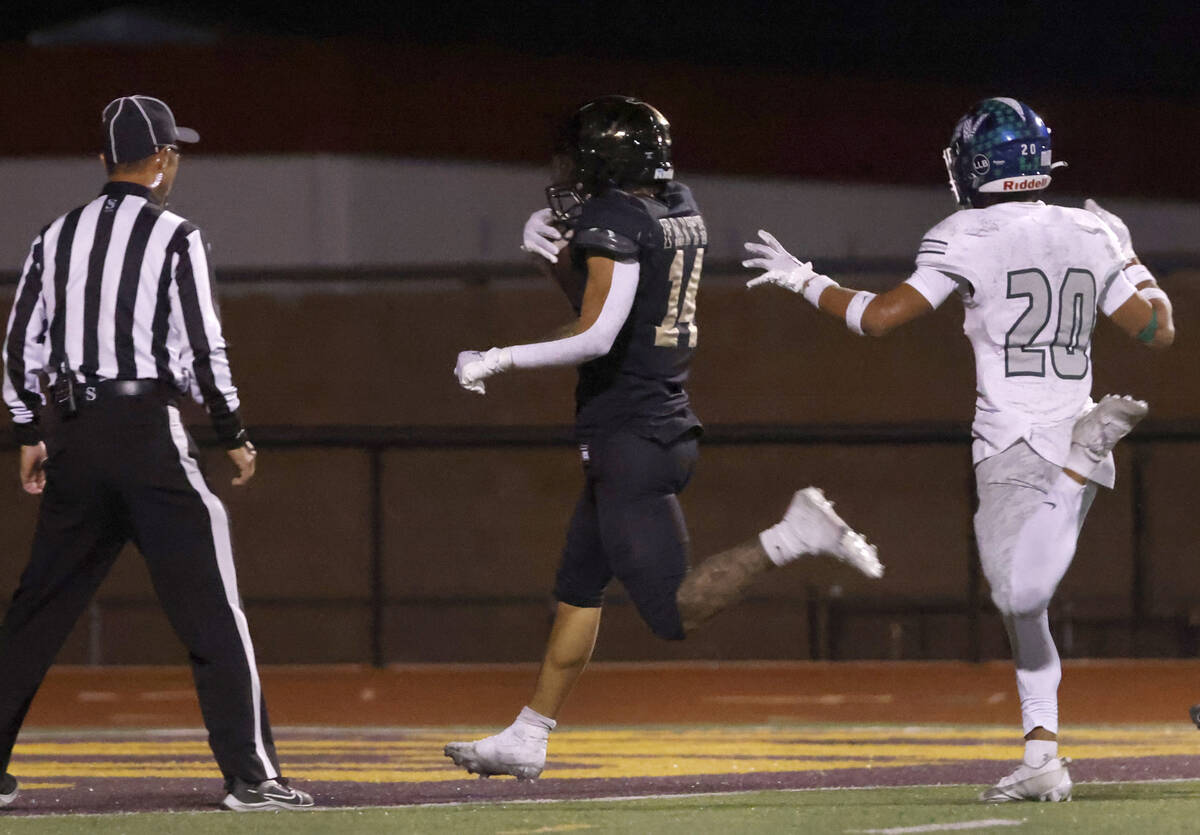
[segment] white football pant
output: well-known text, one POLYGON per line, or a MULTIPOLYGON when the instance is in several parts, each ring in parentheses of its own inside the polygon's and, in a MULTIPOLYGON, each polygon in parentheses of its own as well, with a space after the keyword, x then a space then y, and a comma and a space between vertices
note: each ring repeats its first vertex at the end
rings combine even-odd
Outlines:
POLYGON ((1073 558, 1079 533, 1098 486, 1091 482, 1084 486, 1067 477, 1060 467, 1039 456, 1023 440, 999 454, 980 462, 976 467, 979 507, 975 517, 975 530, 983 570, 990 586, 993 600, 1004 620, 1013 652, 1025 734, 1039 726, 1057 734, 1058 727, 1057 688, 1061 678, 1061 664, 1048 625, 1047 606, 1073 558))

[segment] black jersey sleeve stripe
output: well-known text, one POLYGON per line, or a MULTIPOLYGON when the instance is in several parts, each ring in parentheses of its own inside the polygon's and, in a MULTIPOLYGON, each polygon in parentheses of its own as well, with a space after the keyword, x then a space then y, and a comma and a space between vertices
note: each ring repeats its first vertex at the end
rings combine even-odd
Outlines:
POLYGON ((84 207, 80 206, 66 215, 59 230, 54 262, 55 305, 50 330, 51 351, 49 364, 52 370, 57 370, 66 357, 65 335, 66 319, 66 299, 72 251, 77 226, 84 207))
POLYGON ((79 371, 86 376, 95 376, 99 366, 99 343, 98 328, 103 275, 112 235, 112 231, 116 215, 123 197, 109 197, 104 202, 99 213, 92 246, 89 256, 84 295, 84 327, 83 356, 79 371))
POLYGON ((922 249, 917 251, 917 255, 924 254, 930 254, 945 255, 946 251, 940 250, 922 249))
POLYGON ((216 310, 211 301, 211 286, 207 269, 207 260, 202 254, 197 258, 196 247, 203 247, 202 237, 197 233, 193 242, 191 233, 197 230, 186 222, 176 234, 171 246, 179 253, 175 274, 183 322, 192 356, 192 365, 195 379, 218 434, 227 441, 242 429, 237 414, 236 391, 228 374, 228 366, 220 333, 220 324, 215 317, 215 312, 207 315, 200 295, 206 294, 210 312, 216 310), (210 331, 215 335, 214 340, 209 338, 210 331))
POLYGON ((937 239, 927 238, 923 238, 921 243, 928 243, 946 245, 948 246, 948 241, 941 240, 937 239))
POLYGON ((28 378, 27 371, 37 371, 40 367, 37 357, 31 355, 35 349, 41 354, 39 338, 44 341, 44 310, 40 316, 36 315, 40 307, 44 270, 44 229, 32 245, 28 265, 19 282, 5 346, 5 358, 8 381, 5 394, 15 422, 25 424, 35 423, 42 400, 32 381, 28 378), (30 329, 36 329, 36 335, 30 338, 30 329))
POLYGON ((116 300, 114 338, 119 379, 132 379, 138 377, 133 335, 133 326, 142 267, 148 242, 155 225, 161 215, 161 208, 148 201, 139 212, 132 229, 125 251, 116 300))
POLYGON ((168 249, 169 255, 173 255, 177 260, 174 274, 187 343, 192 355, 192 369, 204 400, 212 414, 214 409, 227 410, 224 399, 217 390, 209 359, 210 350, 197 291, 192 259, 189 252, 188 236, 195 228, 185 221, 176 231, 168 249))
POLYGON ((152 350, 159 379, 174 381, 170 363, 170 353, 167 344, 168 340, 171 308, 170 292, 173 279, 172 254, 169 249, 163 261, 157 286, 155 311, 152 323, 152 350))

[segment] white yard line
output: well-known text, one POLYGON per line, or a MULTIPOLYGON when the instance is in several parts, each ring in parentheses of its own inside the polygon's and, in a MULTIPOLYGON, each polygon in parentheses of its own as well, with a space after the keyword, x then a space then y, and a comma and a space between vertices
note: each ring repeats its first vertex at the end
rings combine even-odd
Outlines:
POLYGON ((931 824, 907 827, 896 827, 879 829, 847 830, 848 833, 861 833, 875 835, 906 835, 910 833, 920 833, 984 829, 988 828, 1021 826, 1025 823, 1025 819, 984 819, 986 820, 969 821, 941 824, 931 824))

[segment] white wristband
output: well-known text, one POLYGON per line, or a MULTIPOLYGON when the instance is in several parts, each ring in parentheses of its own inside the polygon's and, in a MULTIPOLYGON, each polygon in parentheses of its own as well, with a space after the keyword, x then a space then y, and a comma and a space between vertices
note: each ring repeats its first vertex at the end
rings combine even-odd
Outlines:
POLYGON ((1123 271, 1126 277, 1135 287, 1140 283, 1147 281, 1154 281, 1154 276, 1145 265, 1139 263, 1125 267, 1123 271))
POLYGON ((819 307, 819 299, 824 290, 832 286, 839 286, 837 282, 827 276, 820 274, 815 274, 806 281, 802 289, 802 294, 806 301, 815 307, 819 307))
POLYGON ((862 318, 868 305, 876 296, 875 292, 859 291, 853 296, 848 305, 845 316, 847 327, 857 335, 864 335, 861 325, 862 318))
POLYGON ((1173 313, 1172 304, 1167 294, 1161 288, 1155 287, 1148 287, 1138 291, 1138 295, 1149 302, 1153 299, 1157 299, 1161 300, 1169 313, 1173 313))

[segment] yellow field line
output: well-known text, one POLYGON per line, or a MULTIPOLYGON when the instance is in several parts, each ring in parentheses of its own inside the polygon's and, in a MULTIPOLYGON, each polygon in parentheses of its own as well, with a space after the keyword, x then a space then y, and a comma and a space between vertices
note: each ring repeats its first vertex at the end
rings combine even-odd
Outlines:
MULTIPOLYGON (((1019 756, 1019 733, 1013 728, 809 728, 786 726, 749 727, 562 730, 553 736, 549 763, 557 779, 618 778, 738 774, 934 765, 961 760, 1008 761, 1019 756)), ((463 779, 465 775, 441 756, 442 743, 454 738, 474 738, 476 732, 448 733, 443 730, 404 730, 395 739, 291 738, 280 744, 287 773, 297 779, 387 783, 409 783, 463 779)), ((200 739, 151 739, 141 740, 56 738, 19 744, 14 753, 14 767, 24 778, 82 781, 98 778, 213 778, 215 771, 207 745, 200 739)), ((1182 728, 1080 728, 1064 734, 1063 753, 1083 760, 1196 754, 1195 732, 1182 728)), ((34 782, 28 788, 58 787, 70 784, 34 782)))

